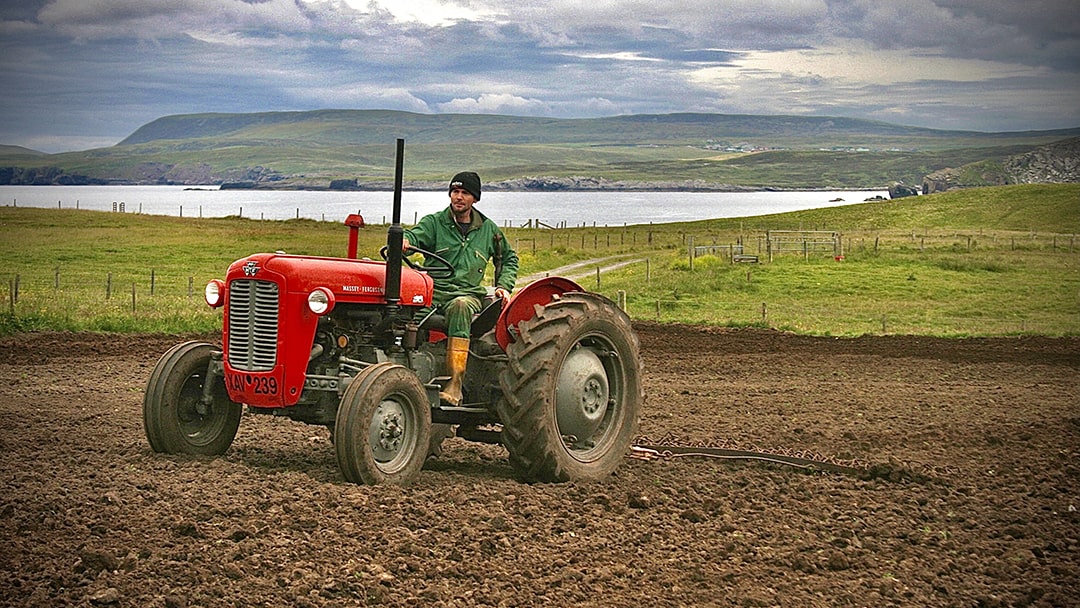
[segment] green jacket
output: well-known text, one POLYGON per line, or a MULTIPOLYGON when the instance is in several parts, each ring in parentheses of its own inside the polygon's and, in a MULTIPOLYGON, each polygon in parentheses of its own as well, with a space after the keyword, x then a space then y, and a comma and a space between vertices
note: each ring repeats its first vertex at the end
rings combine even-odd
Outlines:
MULTIPOLYGON (((494 262, 496 270, 496 286, 511 292, 516 282, 519 263, 518 257, 498 226, 476 209, 472 208, 472 221, 466 235, 462 235, 448 205, 445 210, 424 216, 415 227, 404 230, 404 235, 414 247, 432 252, 449 261, 456 271, 450 279, 435 279, 435 303, 443 303, 455 295, 470 294, 483 298, 488 290, 481 286, 489 259, 494 262)), ((429 261, 425 261, 425 265, 434 265, 429 261)))

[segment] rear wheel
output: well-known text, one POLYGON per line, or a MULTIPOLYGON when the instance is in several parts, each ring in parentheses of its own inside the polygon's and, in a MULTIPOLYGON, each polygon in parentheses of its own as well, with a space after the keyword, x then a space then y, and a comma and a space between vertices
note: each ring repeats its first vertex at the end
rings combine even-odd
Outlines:
POLYGON ((597 294, 569 292, 547 304, 535 317, 518 323, 517 338, 506 347, 509 362, 499 379, 504 395, 498 406, 503 428, 503 439, 516 472, 527 481, 597 480, 608 475, 620 464, 636 433, 643 394, 638 340, 631 327, 629 318, 611 301, 597 294))
POLYGON ((351 381, 344 394, 336 416, 333 441, 338 463, 346 480, 354 483, 407 485, 419 473, 428 455, 431 429, 430 406, 425 389, 414 372, 400 365, 385 362, 368 367, 351 381))
POLYGON ((212 386, 210 403, 203 403, 204 387, 212 352, 217 350, 214 345, 200 342, 188 342, 174 346, 160 358, 149 378, 143 401, 144 429, 153 451, 172 454, 219 455, 225 452, 231 444, 237 431, 242 413, 242 405, 229 400, 223 381, 212 386))

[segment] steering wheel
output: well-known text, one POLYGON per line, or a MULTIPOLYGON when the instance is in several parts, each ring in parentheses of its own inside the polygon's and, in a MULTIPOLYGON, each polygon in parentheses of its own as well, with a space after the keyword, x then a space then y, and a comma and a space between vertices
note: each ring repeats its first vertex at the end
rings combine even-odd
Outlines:
MULTIPOLYGON (((403 251, 403 260, 408 267, 418 271, 425 272, 434 279, 449 279, 454 275, 455 270, 451 263, 444 258, 434 253, 414 247, 410 246, 403 251), (425 262, 430 261, 436 262, 433 266, 428 266, 420 265, 412 260, 407 256, 418 253, 424 256, 425 262)), ((387 258, 388 247, 384 246, 380 249, 380 254, 385 261, 387 258)))

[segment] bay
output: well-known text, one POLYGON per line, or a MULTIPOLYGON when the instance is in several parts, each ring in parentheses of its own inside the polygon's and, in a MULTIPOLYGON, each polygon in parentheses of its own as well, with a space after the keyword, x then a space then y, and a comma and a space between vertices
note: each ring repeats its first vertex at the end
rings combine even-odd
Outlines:
MULTIPOLYGON (((476 207, 501 226, 518 226, 537 221, 550 227, 607 226, 681 222, 752 216, 860 203, 872 196, 888 197, 887 191, 824 191, 723 193, 711 192, 517 192, 487 191, 476 207)), ((0 205, 9 206, 73 209, 189 217, 215 217, 240 216, 252 219, 281 220, 298 218, 339 222, 352 213, 360 213, 368 224, 386 223, 392 220, 393 193, 387 192, 220 190, 215 186, 193 187, 175 186, 0 186, 0 205)), ((449 201, 446 192, 407 191, 402 194, 402 223, 409 224, 430 212, 446 207, 449 201)))

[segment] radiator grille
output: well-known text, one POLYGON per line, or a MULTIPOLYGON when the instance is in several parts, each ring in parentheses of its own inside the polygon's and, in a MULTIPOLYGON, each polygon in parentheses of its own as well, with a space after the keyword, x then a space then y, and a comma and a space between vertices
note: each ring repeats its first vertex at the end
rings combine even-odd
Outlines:
POLYGON ((277 283, 250 279, 239 279, 231 282, 229 288, 228 347, 228 363, 235 369, 254 372, 272 370, 276 363, 279 311, 279 291, 277 283))

